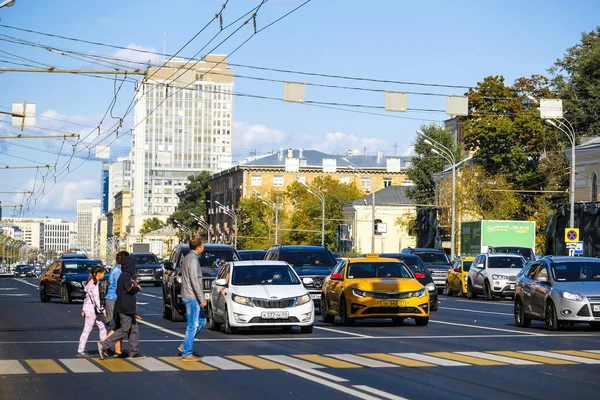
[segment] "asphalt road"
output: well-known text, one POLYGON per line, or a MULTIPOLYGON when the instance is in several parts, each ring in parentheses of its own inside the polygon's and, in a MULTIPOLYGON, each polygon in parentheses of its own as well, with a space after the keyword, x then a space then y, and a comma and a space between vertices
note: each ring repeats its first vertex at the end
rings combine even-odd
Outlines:
POLYGON ((0 279, 0 399, 101 399, 122 397, 152 399, 228 398, 259 399, 340 399, 351 398, 374 399, 552 399, 557 398, 598 399, 600 390, 600 333, 584 326, 557 332, 547 332, 543 323, 535 321, 529 329, 516 328, 513 321, 511 302, 478 300, 441 296, 439 311, 433 314, 428 327, 417 327, 411 320, 398 327, 387 321, 359 321, 355 327, 317 323, 313 334, 302 334, 298 331, 287 334, 272 330, 250 331, 228 336, 221 332, 201 331, 196 342, 196 350, 203 358, 202 363, 181 363, 176 350, 184 335, 185 323, 175 323, 162 319, 160 288, 144 287, 138 298, 138 312, 143 318, 140 328, 141 351, 149 357, 137 363, 121 360, 99 361, 95 345, 99 332, 93 331, 86 349, 97 357, 91 360, 75 359, 78 340, 82 330, 81 303, 62 305, 58 298, 49 303, 40 303, 36 279, 0 279))

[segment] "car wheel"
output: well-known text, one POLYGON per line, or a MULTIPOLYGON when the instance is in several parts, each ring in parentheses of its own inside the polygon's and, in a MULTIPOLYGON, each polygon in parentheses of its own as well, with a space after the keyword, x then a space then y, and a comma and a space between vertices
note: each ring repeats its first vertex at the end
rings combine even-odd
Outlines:
POLYGON ((415 317, 415 320, 416 326, 427 326, 429 321, 429 317, 415 317))
POLYGON ((44 285, 41 285, 39 289, 40 294, 40 298, 41 302, 48 302, 50 301, 50 297, 46 294, 45 287, 44 285))
POLYGON ((166 300, 164 296, 165 296, 163 293, 163 318, 168 320, 172 320, 172 317, 171 308, 167 306, 166 300))
POLYGON ((181 322, 185 320, 185 316, 181 313, 178 310, 175 305, 172 304, 170 310, 171 308, 171 321, 176 322, 181 322))
POLYGON ((548 330, 552 331, 556 331, 560 329, 559 321, 558 321, 555 308, 553 302, 549 301, 546 307, 546 326, 548 330))
POLYGON ((430 306, 430 310, 433 311, 438 311, 438 305, 439 305, 437 300, 436 299, 435 304, 431 304, 430 306))
POLYGON ((468 299, 476 299, 477 297, 477 296, 474 291, 473 288, 471 281, 469 280, 467 283, 467 293, 466 295, 468 299))
POLYGON ((443 294, 444 288, 438 288, 437 290, 439 295, 443 294))
POLYGON ((211 306, 208 308, 207 317, 207 324, 206 322, 207 329, 214 331, 220 331, 222 324, 216 321, 214 317, 214 313, 211 306))
POLYGON ((229 311, 225 310, 225 327, 224 329, 226 334, 233 334, 237 333, 238 329, 237 327, 233 327, 230 325, 228 312, 229 311))
POLYGON ((310 326, 301 326, 301 333, 308 334, 314 333, 313 332, 313 325, 308 325, 310 326))
POLYGON ((531 323, 531 319, 526 316, 523 305, 521 300, 517 299, 515 302, 514 310, 514 314, 515 324, 519 327, 529 327, 531 323))
POLYGON ((340 315, 342 324, 346 326, 351 326, 355 324, 355 319, 353 318, 348 317, 348 315, 346 303, 345 298, 342 297, 340 305, 340 315))
POLYGON ((591 329, 596 330, 600 330, 600 322, 592 322, 588 324, 590 325, 591 329))
POLYGON ((324 323, 333 323, 335 320, 335 316, 330 314, 328 308, 326 299, 323 293, 322 295, 321 308, 321 321, 324 323))
POLYGON ((489 282, 487 281, 485 281, 484 288, 484 295, 486 300, 492 300, 494 299, 489 282))
POLYGON ((61 287, 61 299, 63 304, 68 304, 72 302, 72 300, 70 297, 69 292, 66 286, 64 285, 62 286, 61 287))
POLYGON ((392 320, 395 326, 399 326, 403 325, 405 318, 399 317, 394 317, 396 318, 392 318, 392 320))

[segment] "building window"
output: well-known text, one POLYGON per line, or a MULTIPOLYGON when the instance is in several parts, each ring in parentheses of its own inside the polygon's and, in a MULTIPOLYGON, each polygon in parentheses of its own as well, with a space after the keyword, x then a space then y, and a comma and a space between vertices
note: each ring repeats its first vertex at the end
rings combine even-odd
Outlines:
POLYGON ((392 178, 384 178, 383 181, 383 187, 386 188, 392 185, 392 178))
POLYGON ((348 177, 340 177, 339 180, 341 184, 349 184, 350 182, 350 178, 348 177))
POLYGON ((280 175, 281 176, 274 176, 273 179, 273 186, 280 187, 284 186, 284 177, 280 175))
POLYGON ((591 188, 591 201, 594 202, 598 201, 599 200, 598 195, 597 178, 597 174, 594 172, 592 179, 591 188))
POLYGON ((361 178, 361 188, 365 190, 370 190, 371 188, 371 178, 361 178))
POLYGON ((251 186, 261 186, 262 184, 262 176, 260 175, 253 175, 251 178, 251 186))

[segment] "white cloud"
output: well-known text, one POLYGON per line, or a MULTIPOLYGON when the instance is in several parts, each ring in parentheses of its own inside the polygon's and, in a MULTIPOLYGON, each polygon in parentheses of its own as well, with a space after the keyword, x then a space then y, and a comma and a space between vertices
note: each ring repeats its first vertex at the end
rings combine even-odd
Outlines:
MULTIPOLYGON (((88 179, 90 180, 64 181, 57 183, 52 187, 53 183, 49 180, 46 184, 44 195, 36 203, 34 209, 39 216, 41 214, 52 215, 57 212, 66 211, 73 213, 76 208, 77 200, 84 198, 99 198, 100 194, 100 179, 96 180, 88 179)), ((34 180, 30 179, 24 187, 34 188, 34 180)), ((14 203, 22 201, 22 195, 13 198, 14 203)), ((39 179, 36 187, 36 191, 41 190, 41 183, 39 179)))
POLYGON ((284 144, 288 138, 288 134, 280 130, 272 128, 262 124, 249 124, 242 122, 234 122, 233 138, 232 141, 235 148, 246 149, 255 149, 270 150, 273 148, 284 144))
POLYGON ((332 154, 338 154, 345 153, 349 150, 358 150, 361 154, 366 147, 367 153, 372 154, 379 150, 382 151, 387 148, 387 143, 383 140, 371 137, 361 138, 352 134, 346 134, 342 132, 336 132, 332 133, 327 133, 324 137, 321 135, 317 136, 312 134, 312 142, 310 148, 332 154))

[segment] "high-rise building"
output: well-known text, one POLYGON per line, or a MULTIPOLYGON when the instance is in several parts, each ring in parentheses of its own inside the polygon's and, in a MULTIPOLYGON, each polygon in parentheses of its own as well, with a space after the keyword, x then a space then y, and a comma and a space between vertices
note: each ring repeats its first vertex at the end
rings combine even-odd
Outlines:
POLYGON ((101 214, 101 199, 77 199, 77 246, 79 249, 87 254, 91 255, 94 247, 94 227, 97 220, 101 214))
POLYGON ((101 162, 101 189, 102 193, 101 202, 101 212, 104 213, 108 212, 109 208, 109 179, 110 177, 109 172, 110 162, 101 162))
POLYGON ((127 190, 131 188, 131 161, 127 158, 118 158, 117 161, 110 163, 109 168, 109 178, 108 201, 108 211, 115 209, 115 195, 123 190, 127 190))
POLYGON ((39 250, 46 251, 64 252, 70 250, 70 227, 71 223, 59 221, 50 221, 44 223, 44 234, 43 239, 44 243, 42 248, 39 250))
POLYGON ((227 67, 225 55, 208 55, 201 61, 172 61, 160 68, 149 68, 148 74, 150 78, 139 83, 136 100, 131 158, 132 162, 132 217, 130 223, 131 233, 136 235, 143 222, 148 216, 167 217, 174 211, 178 201, 176 193, 184 189, 188 176, 207 170, 216 172, 230 168, 232 163, 233 92, 234 80, 233 71, 227 67))

